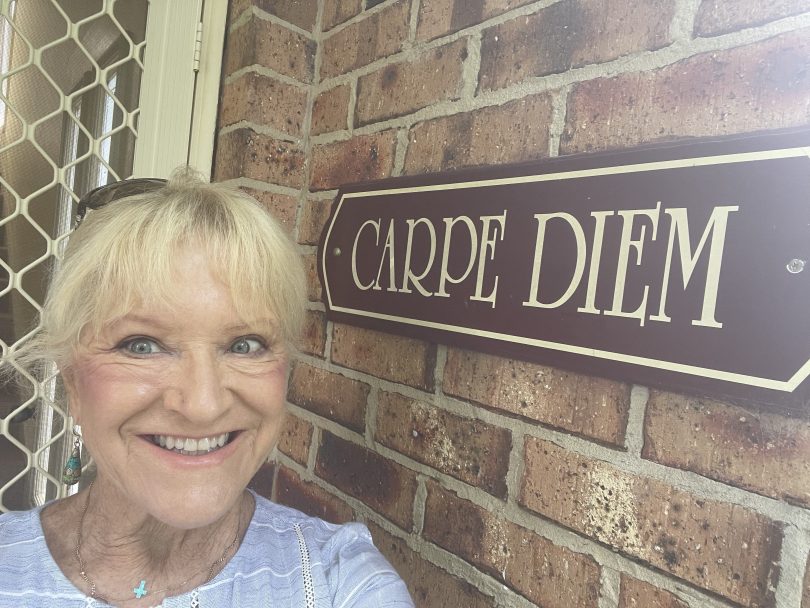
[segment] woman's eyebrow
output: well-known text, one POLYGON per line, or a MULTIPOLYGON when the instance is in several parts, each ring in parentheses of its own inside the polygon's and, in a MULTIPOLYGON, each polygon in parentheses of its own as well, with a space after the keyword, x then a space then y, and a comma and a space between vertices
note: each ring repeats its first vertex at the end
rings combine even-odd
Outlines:
POLYGON ((147 316, 134 313, 130 313, 120 318, 113 323, 112 326, 119 325, 126 322, 130 322, 143 325, 147 325, 155 327, 159 329, 167 329, 173 326, 169 323, 166 323, 160 320, 159 316, 147 316))

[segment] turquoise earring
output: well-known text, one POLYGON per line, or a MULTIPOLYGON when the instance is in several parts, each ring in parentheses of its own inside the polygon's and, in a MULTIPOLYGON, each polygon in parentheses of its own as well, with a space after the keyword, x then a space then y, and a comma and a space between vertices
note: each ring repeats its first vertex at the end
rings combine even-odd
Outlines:
POLYGON ((62 481, 67 485, 75 485, 79 481, 82 472, 81 451, 81 434, 77 424, 73 429, 73 433, 75 437, 72 452, 63 470, 63 474, 62 481))

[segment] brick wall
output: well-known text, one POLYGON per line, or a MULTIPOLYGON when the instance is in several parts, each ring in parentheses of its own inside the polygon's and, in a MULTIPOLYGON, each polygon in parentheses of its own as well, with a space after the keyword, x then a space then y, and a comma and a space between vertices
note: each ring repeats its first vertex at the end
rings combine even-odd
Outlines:
POLYGON ((242 186, 273 210, 297 239, 311 271, 310 309, 302 351, 290 369, 290 417, 276 455, 253 483, 279 501, 334 521, 365 520, 381 549, 405 577, 419 607, 667 608, 732 607, 810 608, 810 422, 767 413, 327 322, 314 267, 317 239, 340 183, 508 162, 660 141, 810 125, 810 0, 238 0, 231 5, 215 176, 242 186))

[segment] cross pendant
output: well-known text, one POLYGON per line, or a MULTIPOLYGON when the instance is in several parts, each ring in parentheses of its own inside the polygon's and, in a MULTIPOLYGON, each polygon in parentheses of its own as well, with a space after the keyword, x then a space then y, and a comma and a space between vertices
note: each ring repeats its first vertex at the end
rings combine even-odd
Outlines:
POLYGON ((145 580, 141 580, 139 587, 133 589, 135 596, 139 599, 146 595, 147 591, 145 586, 146 584, 145 580))

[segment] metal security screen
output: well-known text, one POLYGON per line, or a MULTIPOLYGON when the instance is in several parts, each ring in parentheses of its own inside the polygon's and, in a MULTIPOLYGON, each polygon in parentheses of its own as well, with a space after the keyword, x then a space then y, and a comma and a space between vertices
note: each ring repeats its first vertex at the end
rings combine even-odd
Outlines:
MULTIPOLYGON (((52 270, 58 267, 78 198, 91 188, 132 175, 146 40, 148 0, 5 0, 0 15, 0 346, 13 363, 13 351, 33 332, 52 270)), ((59 474, 70 445, 70 427, 66 411, 54 403, 60 389, 53 369, 42 378, 25 377, 20 383, 6 383, 0 390, 0 511, 28 508, 65 493, 59 474)))

